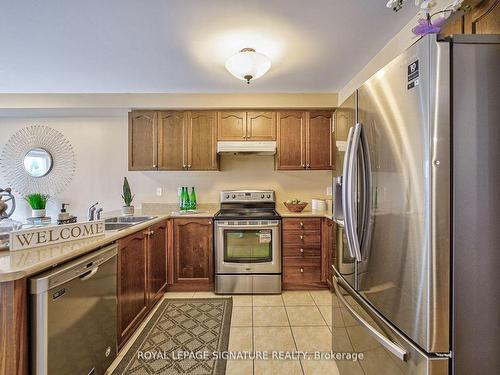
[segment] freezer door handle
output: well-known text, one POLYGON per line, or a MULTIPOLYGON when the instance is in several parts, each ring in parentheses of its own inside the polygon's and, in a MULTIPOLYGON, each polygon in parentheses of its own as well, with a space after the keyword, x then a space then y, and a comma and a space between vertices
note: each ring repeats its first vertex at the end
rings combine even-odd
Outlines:
MULTIPOLYGON (((351 127, 348 134, 346 150, 345 154, 343 171, 342 184, 342 204, 344 212, 344 230, 349 243, 352 242, 350 238, 351 234, 347 225, 348 221, 348 216, 350 213, 348 208, 349 204, 349 198, 348 194, 349 188, 349 175, 351 172, 350 161, 350 157, 352 150, 352 144, 353 138, 354 128, 351 127)), ((352 258, 355 258, 356 256, 353 252, 351 246, 347 246, 349 251, 352 258)))
POLYGON ((340 291, 339 286, 340 281, 338 277, 334 275, 333 280, 334 288, 338 298, 351 314, 361 325, 365 327, 370 334, 385 348, 397 357, 402 361, 406 361, 407 357, 407 351, 395 343, 390 340, 373 327, 362 317, 352 308, 340 291))
POLYGON ((371 194, 372 184, 370 152, 366 132, 364 127, 362 127, 360 137, 361 146, 363 151, 364 175, 364 207, 363 211, 364 215, 363 220, 363 228, 362 237, 360 245, 360 252, 363 260, 366 260, 368 256, 368 250, 370 246, 372 231, 371 209, 372 205, 371 194))
POLYGON ((345 229, 347 236, 348 244, 352 255, 358 262, 362 261, 359 239, 357 235, 357 227, 353 212, 354 199, 356 198, 356 188, 354 179, 356 175, 355 171, 361 138, 361 133, 362 129, 361 124, 357 123, 353 132, 351 144, 349 146, 347 178, 345 182, 345 203, 344 207, 345 215, 345 229))

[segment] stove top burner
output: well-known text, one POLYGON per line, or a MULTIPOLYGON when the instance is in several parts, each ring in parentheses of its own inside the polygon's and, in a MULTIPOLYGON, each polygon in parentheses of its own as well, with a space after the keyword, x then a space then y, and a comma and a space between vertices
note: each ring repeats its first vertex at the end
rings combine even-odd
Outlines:
POLYGON ((281 216, 274 210, 252 209, 233 209, 223 208, 215 214, 215 220, 234 219, 232 220, 239 219, 243 220, 250 219, 280 220, 281 216))
POLYGON ((216 220, 222 220, 226 219, 235 220, 246 220, 250 219, 255 220, 278 220, 282 217, 275 211, 275 196, 273 191, 267 191, 249 190, 247 191, 240 190, 236 191, 227 191, 221 192, 221 208, 214 218, 216 220))

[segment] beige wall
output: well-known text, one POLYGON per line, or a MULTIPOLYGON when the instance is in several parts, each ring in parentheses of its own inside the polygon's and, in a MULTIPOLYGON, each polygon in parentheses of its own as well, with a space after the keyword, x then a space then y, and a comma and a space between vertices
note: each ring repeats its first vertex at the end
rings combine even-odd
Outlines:
MULTIPOLYGON (((326 188, 330 183, 331 173, 327 171, 308 171, 282 172, 274 170, 274 158, 270 156, 237 156, 229 155, 221 157, 221 172, 128 172, 127 167, 127 112, 123 111, 119 116, 107 117, 84 117, 20 118, 0 118, 0 126, 1 132, 0 149, 9 137, 23 127, 36 124, 49 126, 62 132, 72 144, 75 150, 77 161, 77 170, 72 182, 61 195, 53 198, 48 208, 50 215, 56 216, 61 202, 70 203, 70 213, 84 215, 88 206, 95 201, 100 201, 106 211, 115 210, 122 205, 120 197, 123 176, 128 176, 133 191, 136 195, 136 206, 143 202, 177 202, 177 186, 193 186, 197 188, 199 202, 210 203, 218 202, 218 191, 225 189, 254 188, 265 188, 277 190, 277 199, 281 201, 296 197, 303 200, 309 200, 313 197, 326 197, 326 188), (163 187, 164 195, 158 198, 155 193, 157 187, 163 187)), ((23 219, 31 213, 25 202, 18 196, 19 207, 15 214, 18 219, 23 219)), ((0 171, 0 187, 7 186, 2 171, 0 171)))

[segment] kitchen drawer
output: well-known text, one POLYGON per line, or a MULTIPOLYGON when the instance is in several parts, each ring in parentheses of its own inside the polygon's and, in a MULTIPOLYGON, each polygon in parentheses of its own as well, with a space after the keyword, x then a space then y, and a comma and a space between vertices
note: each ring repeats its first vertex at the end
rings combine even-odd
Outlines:
POLYGON ((283 242, 286 246, 286 244, 306 245, 321 244, 321 232, 313 230, 311 231, 307 231, 283 231, 283 242))
POLYGON ((285 258, 284 260, 283 279, 284 283, 289 284, 298 284, 317 283, 321 282, 321 272, 320 259, 318 258, 295 259, 285 258))
POLYGON ((321 218, 287 218, 282 220, 283 229, 286 230, 321 230, 321 218))
POLYGON ((283 257, 301 258, 316 257, 321 257, 321 248, 319 244, 317 246, 313 246, 287 245, 283 246, 283 257))

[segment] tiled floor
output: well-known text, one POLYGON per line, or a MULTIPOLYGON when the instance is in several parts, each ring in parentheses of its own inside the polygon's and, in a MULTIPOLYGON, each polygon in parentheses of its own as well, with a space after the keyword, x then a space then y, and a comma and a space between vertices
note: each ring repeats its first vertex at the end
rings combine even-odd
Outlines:
MULTIPOLYGON (((229 351, 286 351, 284 352, 305 351, 312 352, 317 351, 330 352, 332 348, 332 304, 338 308, 338 302, 328 290, 319 291, 287 291, 280 295, 241 295, 233 296, 233 310, 230 335, 229 351)), ((270 374, 303 375, 320 375, 325 374, 338 375, 339 371, 335 362, 331 360, 229 360, 227 364, 226 375, 263 375, 270 374)), ((194 293, 167 293, 165 298, 217 298, 222 296, 209 292, 198 292, 194 293)), ((120 356, 107 373, 113 369, 147 323, 147 319, 120 353, 120 356)))

